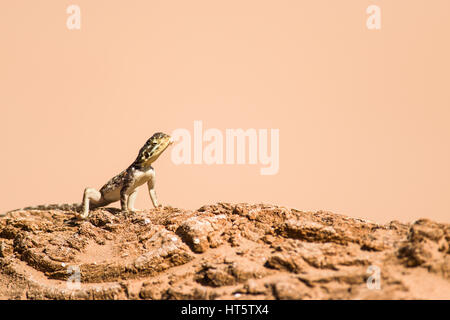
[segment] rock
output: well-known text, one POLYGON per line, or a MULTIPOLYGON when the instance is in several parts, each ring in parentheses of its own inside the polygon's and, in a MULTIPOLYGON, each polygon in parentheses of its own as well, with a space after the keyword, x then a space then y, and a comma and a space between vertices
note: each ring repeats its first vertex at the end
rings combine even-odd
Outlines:
POLYGON ((433 272, 441 273, 443 277, 450 279, 450 225, 439 224, 426 219, 422 219, 415 222, 410 229, 407 237, 398 251, 398 256, 407 267, 411 267, 422 266, 427 268, 433 272))
POLYGON ((0 256, 1 258, 5 258, 12 254, 13 252, 13 247, 11 241, 6 240, 2 240, 1 242, 0 240, 0 256))
POLYGON ((293 279, 294 280, 284 280, 275 282, 271 284, 273 290, 273 294, 276 299, 289 300, 296 300, 308 298, 312 298, 308 294, 308 288, 304 284, 297 280, 293 279))
POLYGON ((195 216, 187 219, 179 227, 176 232, 191 248, 195 253, 203 253, 210 247, 217 247, 220 242, 219 235, 225 231, 225 226, 227 223, 227 218, 224 214, 209 217, 195 216))
POLYGON ((323 211, 307 212, 266 204, 239 204, 220 203, 204 206, 195 211, 167 207, 123 215, 118 209, 100 208, 92 211, 88 220, 80 221, 73 218, 73 213, 62 210, 21 210, 0 217, 0 296, 12 299, 341 299, 450 299, 450 225, 422 219, 408 225, 395 221, 384 225, 323 211), (374 277, 378 277, 380 288, 374 287, 374 277))
POLYGON ((279 270, 283 270, 295 273, 299 273, 303 271, 307 268, 307 265, 301 257, 293 257, 285 253, 275 253, 268 258, 265 264, 266 267, 275 269, 279 270))

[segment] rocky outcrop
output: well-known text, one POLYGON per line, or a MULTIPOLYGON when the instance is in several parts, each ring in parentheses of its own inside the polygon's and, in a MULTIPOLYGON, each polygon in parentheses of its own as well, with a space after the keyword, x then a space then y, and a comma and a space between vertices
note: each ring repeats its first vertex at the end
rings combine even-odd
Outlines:
POLYGON ((13 212, 0 219, 0 299, 404 299, 450 299, 450 225, 423 219, 410 224, 404 224, 394 221, 384 225, 327 212, 304 212, 279 206, 218 203, 192 211, 166 207, 124 215, 117 209, 105 208, 92 211, 88 220, 82 221, 73 218, 73 213, 56 210, 33 210, 13 212))

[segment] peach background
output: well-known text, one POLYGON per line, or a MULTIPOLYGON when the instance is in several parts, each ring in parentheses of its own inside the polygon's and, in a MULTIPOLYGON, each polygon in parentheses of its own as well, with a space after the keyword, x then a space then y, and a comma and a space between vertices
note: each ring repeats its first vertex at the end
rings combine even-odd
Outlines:
MULTIPOLYGON (((42 1, 2 0, 0 4, 0 58, 1 154, 0 211, 42 203, 79 202, 86 186, 99 187, 130 164, 147 138, 157 131, 171 132, 177 128, 193 129, 193 120, 202 120, 205 128, 280 128, 280 169, 277 176, 259 176, 259 165, 173 165, 168 151, 157 162, 157 193, 162 204, 194 209, 202 205, 218 201, 275 203, 305 210, 328 210, 382 222, 391 220, 410 221, 421 217, 450 222, 450 87, 450 0, 341 0, 269 0, 200 0, 122 1, 104 0, 42 1), (366 9, 371 4, 380 5, 382 10, 382 30, 372 32, 365 27, 366 9), (66 7, 74 3, 81 7, 81 31, 71 31, 66 28, 66 7)), ((137 199, 137 208, 152 206, 144 187, 137 199)))

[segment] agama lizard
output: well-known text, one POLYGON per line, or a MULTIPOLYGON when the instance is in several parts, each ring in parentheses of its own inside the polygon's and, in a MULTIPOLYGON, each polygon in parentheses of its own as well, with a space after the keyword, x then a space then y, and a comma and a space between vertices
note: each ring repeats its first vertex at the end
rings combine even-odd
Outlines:
POLYGON ((105 206, 109 204, 120 200, 121 210, 125 212, 131 211, 135 211, 134 204, 138 192, 137 188, 147 182, 150 197, 155 208, 159 206, 155 190, 155 171, 152 164, 173 141, 169 135, 159 132, 148 139, 144 145, 140 150, 136 159, 128 168, 117 175, 107 182, 99 191, 89 187, 84 190, 83 199, 81 204, 66 204, 44 205, 13 210, 6 213, 5 215, 11 212, 22 210, 48 210, 53 209, 81 211, 80 218, 85 219, 89 216, 89 210, 92 209, 105 206))

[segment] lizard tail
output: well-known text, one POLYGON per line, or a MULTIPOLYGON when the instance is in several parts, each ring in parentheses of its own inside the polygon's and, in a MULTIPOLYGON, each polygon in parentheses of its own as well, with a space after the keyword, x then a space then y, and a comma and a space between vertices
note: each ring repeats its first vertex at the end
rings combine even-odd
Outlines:
POLYGON ((49 204, 33 206, 30 206, 22 208, 11 210, 4 213, 0 213, 0 216, 5 216, 11 213, 19 211, 38 210, 51 210, 72 211, 78 211, 82 208, 81 204, 77 203, 72 203, 74 204, 49 204))

